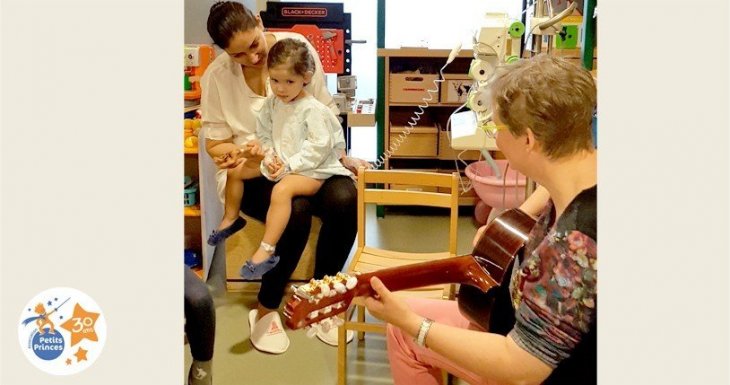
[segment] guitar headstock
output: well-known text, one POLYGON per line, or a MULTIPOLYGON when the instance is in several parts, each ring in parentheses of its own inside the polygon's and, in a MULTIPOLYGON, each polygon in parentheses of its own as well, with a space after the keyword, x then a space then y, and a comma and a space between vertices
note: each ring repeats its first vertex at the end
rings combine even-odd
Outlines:
POLYGON ((312 338, 318 328, 326 332, 331 328, 340 326, 344 321, 337 315, 346 311, 355 295, 355 289, 359 282, 358 278, 344 273, 337 273, 335 277, 326 276, 320 280, 311 280, 306 284, 299 286, 292 285, 294 294, 287 302, 284 309, 285 323, 290 329, 296 329, 307 327, 307 335, 312 338))

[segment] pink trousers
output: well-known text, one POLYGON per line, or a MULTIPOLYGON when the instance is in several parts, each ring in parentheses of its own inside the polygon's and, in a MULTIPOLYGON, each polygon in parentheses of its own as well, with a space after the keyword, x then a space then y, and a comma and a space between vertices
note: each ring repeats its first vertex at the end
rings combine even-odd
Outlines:
MULTIPOLYGON (((393 379, 396 385, 408 385, 412 384, 425 385, 443 385, 442 378, 442 369, 454 375, 473 385, 497 385, 492 382, 488 382, 473 373, 458 366, 448 359, 436 353, 429 349, 418 346, 409 335, 403 333, 400 329, 387 324, 387 347, 393 379)), ((476 326, 471 324, 459 311, 457 301, 433 300, 411 298, 407 300, 409 305, 417 314, 432 319, 437 323, 468 329, 479 330, 476 326)), ((481 352, 473 352, 478 355, 481 352)))

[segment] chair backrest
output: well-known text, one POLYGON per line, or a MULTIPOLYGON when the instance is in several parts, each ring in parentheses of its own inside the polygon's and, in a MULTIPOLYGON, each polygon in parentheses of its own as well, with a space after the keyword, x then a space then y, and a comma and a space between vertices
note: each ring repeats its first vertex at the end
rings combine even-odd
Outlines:
POLYGON ((382 205, 405 205, 450 208, 449 240, 449 253, 455 255, 457 250, 457 226, 458 220, 459 184, 460 177, 456 171, 450 174, 429 172, 398 170, 373 170, 360 167, 358 171, 358 248, 365 247, 365 219, 366 215, 365 208, 366 204, 371 203, 382 205), (395 184, 414 186, 414 189, 404 190, 387 189, 388 186, 366 187, 369 183, 382 185, 395 184), (436 188, 436 192, 419 190, 416 186, 436 188), (445 190, 446 188, 449 192, 440 192, 445 190))

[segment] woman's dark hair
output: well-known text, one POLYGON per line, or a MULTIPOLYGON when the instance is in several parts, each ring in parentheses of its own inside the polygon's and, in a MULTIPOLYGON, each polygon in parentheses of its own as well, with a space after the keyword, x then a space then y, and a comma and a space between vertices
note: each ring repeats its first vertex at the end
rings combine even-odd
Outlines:
POLYGON ((298 75, 303 76, 308 72, 315 72, 315 62, 305 43, 301 41, 289 38, 286 38, 276 42, 270 49, 267 58, 267 64, 268 68, 283 64, 287 64, 291 66, 292 71, 298 75))
POLYGON ((242 4, 234 1, 221 1, 215 3, 211 6, 207 22, 207 30, 214 43, 223 49, 227 48, 231 39, 236 32, 247 31, 257 26, 257 21, 253 13, 242 4))

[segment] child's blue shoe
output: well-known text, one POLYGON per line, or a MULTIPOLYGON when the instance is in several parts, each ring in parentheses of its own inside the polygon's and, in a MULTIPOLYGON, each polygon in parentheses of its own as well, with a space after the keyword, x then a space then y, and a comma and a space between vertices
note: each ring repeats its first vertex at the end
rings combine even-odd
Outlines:
POLYGON ((221 230, 214 230, 208 238, 207 243, 212 246, 215 246, 229 237, 238 231, 245 227, 246 223, 245 219, 239 216, 231 225, 221 230))
POLYGON ((245 262, 240 271, 240 275, 247 280, 253 280, 260 279, 266 273, 272 269, 279 263, 280 257, 274 254, 272 254, 269 258, 258 264, 253 263, 249 260, 245 262))

